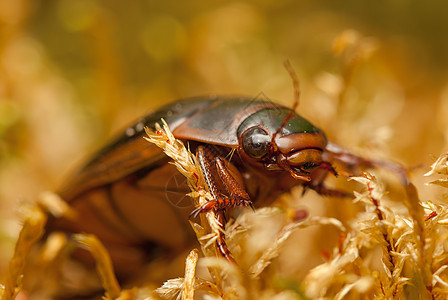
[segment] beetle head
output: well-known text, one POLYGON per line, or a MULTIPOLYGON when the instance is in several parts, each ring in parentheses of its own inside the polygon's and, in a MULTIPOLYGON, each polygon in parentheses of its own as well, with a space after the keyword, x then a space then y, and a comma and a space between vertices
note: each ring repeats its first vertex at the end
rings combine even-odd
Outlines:
POLYGON ((326 146, 327 142, 326 136, 321 130, 299 115, 284 107, 273 107, 264 109, 254 113, 244 120, 238 129, 239 145, 239 154, 247 161, 268 171, 288 171, 292 177, 306 182, 311 180, 310 174, 313 169, 318 168, 324 168, 337 175, 330 163, 323 160, 322 156, 326 146))

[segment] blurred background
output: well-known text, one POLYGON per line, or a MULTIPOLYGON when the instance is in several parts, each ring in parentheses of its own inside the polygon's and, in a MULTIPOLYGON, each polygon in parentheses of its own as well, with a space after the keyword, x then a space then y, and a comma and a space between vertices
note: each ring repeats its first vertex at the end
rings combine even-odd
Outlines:
POLYGON ((187 2, 139 0, 129 1, 107 0, 0 0, 0 270, 3 275, 20 227, 18 212, 22 203, 32 201, 44 190, 56 190, 68 174, 112 135, 138 117, 169 101, 192 96, 214 94, 239 94, 256 97, 260 94, 289 106, 293 101, 293 89, 290 76, 282 64, 289 59, 300 80, 302 94, 298 111, 324 130, 330 139, 358 153, 372 153, 395 160, 414 168, 414 177, 424 201, 436 196, 425 190, 423 174, 435 157, 447 150, 448 126, 448 5, 446 1, 435 0, 430 3, 415 0, 385 1, 361 1, 301 0, 257 1, 193 0, 187 2))

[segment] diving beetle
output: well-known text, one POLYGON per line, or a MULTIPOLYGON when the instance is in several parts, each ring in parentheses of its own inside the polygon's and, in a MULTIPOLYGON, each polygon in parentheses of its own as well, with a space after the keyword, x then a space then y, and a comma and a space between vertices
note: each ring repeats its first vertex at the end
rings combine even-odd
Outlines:
MULTIPOLYGON (((279 194, 285 192, 298 185, 313 189, 319 193, 340 196, 341 192, 327 189, 322 183, 328 173, 337 175, 331 161, 337 160, 349 166, 365 165, 369 166, 370 162, 343 150, 328 142, 324 132, 291 109, 264 99, 255 99, 248 97, 198 97, 179 101, 169 104, 142 118, 126 130, 111 143, 101 150, 60 189, 59 194, 76 211, 79 218, 74 220, 67 218, 49 218, 46 232, 59 231, 70 233, 86 232, 95 234, 109 250, 117 276, 122 279, 134 273, 145 263, 166 254, 183 251, 195 238, 188 222, 190 217, 212 209, 221 210, 230 206, 262 206, 279 194), (187 143, 192 152, 196 153, 209 189, 215 200, 193 211, 191 206, 174 205, 188 192, 188 187, 176 178, 181 176, 173 165, 168 163, 170 159, 157 147, 144 139, 146 126, 153 130, 161 118, 165 120, 175 137, 187 143), (170 194, 167 198, 167 191, 178 191, 170 194)), ((224 256, 226 250, 220 249, 224 256)), ((87 254, 77 253, 81 257, 87 254)))

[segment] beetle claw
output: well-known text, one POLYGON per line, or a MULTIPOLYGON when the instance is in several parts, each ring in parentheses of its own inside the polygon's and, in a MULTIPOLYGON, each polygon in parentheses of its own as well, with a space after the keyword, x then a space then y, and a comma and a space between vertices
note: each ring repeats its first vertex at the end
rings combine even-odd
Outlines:
POLYGON ((303 197, 307 191, 308 190, 306 185, 303 185, 303 187, 301 195, 303 197))
POLYGON ((255 211, 255 209, 253 205, 252 201, 246 201, 248 202, 246 206, 249 206, 253 211, 254 213, 255 211))
POLYGON ((223 210, 228 207, 244 206, 249 207, 255 212, 255 209, 251 200, 243 199, 233 199, 226 198, 222 199, 219 199, 210 201, 193 210, 190 214, 190 218, 196 218, 199 214, 203 213, 207 213, 213 209, 220 210, 224 211, 223 210))
POLYGON ((331 164, 331 163, 325 161, 321 163, 321 166, 325 169, 329 171, 331 173, 336 177, 340 176, 338 174, 334 168, 331 164))
POLYGON ((204 213, 206 213, 212 210, 217 205, 218 201, 217 200, 213 200, 208 202, 193 210, 190 214, 190 218, 196 218, 199 214, 204 213))

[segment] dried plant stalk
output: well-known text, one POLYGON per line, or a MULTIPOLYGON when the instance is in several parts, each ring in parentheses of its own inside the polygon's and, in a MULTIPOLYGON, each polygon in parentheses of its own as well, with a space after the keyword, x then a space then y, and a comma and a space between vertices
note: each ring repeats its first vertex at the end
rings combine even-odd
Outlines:
MULTIPOLYGON (((192 192, 188 195, 194 199, 195 207, 199 207, 207 202, 213 200, 212 196, 207 190, 204 178, 199 164, 196 158, 184 145, 181 141, 176 139, 171 132, 166 122, 162 119, 163 128, 157 123, 155 124, 156 132, 151 131, 148 127, 145 129, 148 137, 144 138, 159 147, 164 151, 166 155, 173 159, 173 163, 181 174, 186 177, 188 186, 192 192)), ((223 224, 219 221, 220 219, 215 211, 211 211, 200 215, 201 219, 201 227, 199 224, 191 223, 201 245, 204 255, 217 255, 216 251, 212 249, 211 245, 213 245, 219 235, 223 235, 223 224)), ((220 273, 216 268, 211 268, 210 271, 218 286, 222 284, 220 273)))
POLYGON ((199 262, 200 265, 214 268, 222 270, 225 275, 226 273, 226 278, 229 283, 229 285, 225 291, 222 294, 221 299, 247 299, 248 295, 247 288, 244 283, 244 278, 242 273, 240 269, 236 265, 228 263, 224 258, 218 257, 204 257, 199 262))
POLYGON ((76 211, 71 208, 69 204, 62 199, 59 195, 53 192, 49 191, 45 191, 38 196, 37 201, 38 205, 45 211, 49 213, 53 216, 57 218, 65 217, 69 219, 75 219, 78 217, 76 211))
MULTIPOLYGON (((161 298, 166 299, 181 299, 182 295, 182 291, 184 287, 184 278, 176 278, 174 279, 170 279, 166 281, 163 285, 155 290, 155 291, 161 298)), ((209 281, 198 278, 195 278, 194 289, 196 291, 206 291, 210 295, 215 297, 219 300, 221 294, 220 289, 214 284, 209 281)))
MULTIPOLYGON (((431 170, 424 175, 426 176, 430 176, 435 174, 448 175, 448 154, 443 154, 445 155, 442 155, 435 161, 431 167, 431 170)), ((433 184, 441 186, 445 188, 448 188, 448 178, 441 178, 436 180, 435 180, 428 183, 429 184, 433 184)))
MULTIPOLYGON (((149 128, 145 128, 148 137, 145 137, 145 139, 163 149, 166 155, 173 159, 173 163, 181 174, 186 177, 188 185, 192 191, 189 195, 195 200, 196 208, 214 199, 206 189, 205 181, 200 167, 194 155, 188 151, 181 141, 176 139, 171 132, 166 122, 162 119, 163 127, 156 123, 156 132, 152 132, 149 128)), ((222 230, 222 224, 221 224, 213 211, 205 213, 207 222, 202 222, 202 224, 208 224, 216 238, 222 230)))
POLYGON ((406 187, 406 205, 409 211, 409 213, 413 221, 413 230, 415 236, 416 246, 419 250, 417 263, 421 271, 423 283, 429 294, 431 294, 432 288, 432 273, 431 269, 432 263, 432 253, 428 253, 428 246, 427 241, 425 220, 424 211, 419 198, 416 188, 410 181, 406 187))
POLYGON ((275 241, 271 247, 267 249, 263 254, 249 269, 249 273, 252 278, 258 278, 265 268, 271 263, 273 259, 279 256, 279 252, 282 246, 287 240, 296 228, 304 228, 308 227, 312 225, 326 225, 331 224, 335 226, 343 232, 345 232, 345 228, 339 220, 332 218, 316 217, 312 217, 305 220, 290 223, 283 227, 279 233, 275 241))
MULTIPOLYGON (((219 234, 223 234, 222 225, 213 211, 201 216, 201 224, 191 222, 206 257, 198 261, 198 250, 191 251, 186 261, 184 278, 167 280, 156 292, 160 297, 168 299, 194 299, 197 290, 205 291, 209 297, 220 299, 291 299, 303 296, 299 288, 293 293, 291 288, 282 289, 274 285, 275 273, 266 271, 273 268, 275 259, 282 255, 280 250, 295 229, 318 225, 332 225, 339 229, 343 235, 333 253, 325 256, 327 261, 311 269, 302 283, 307 296, 311 299, 323 298, 332 299, 360 298, 391 299, 405 299, 415 294, 428 299, 447 299, 448 292, 448 207, 445 203, 421 202, 418 196, 416 187, 409 181, 405 187, 407 197, 400 203, 388 201, 382 186, 373 175, 365 173, 361 176, 351 178, 366 187, 363 192, 354 192, 356 198, 354 202, 361 204, 366 210, 345 224, 335 218, 315 217, 302 219, 280 226, 273 240, 257 257, 253 256, 245 272, 220 257, 213 245, 219 234), (208 267, 213 280, 206 280, 196 277, 196 265, 208 267), (380 262, 384 269, 376 269, 375 262, 380 262), (381 249, 381 256, 374 255, 377 248, 381 249)), ((180 141, 176 140, 165 123, 163 129, 158 125, 155 133, 148 131, 148 140, 162 148, 173 160, 179 171, 185 176, 192 191, 189 195, 195 199, 195 205, 199 206, 211 200, 196 159, 180 141)), ((20 290, 25 260, 31 246, 42 234, 46 216, 39 207, 34 207, 28 213, 18 240, 14 256, 9 265, 9 272, 4 286, 0 286, 1 299, 14 299, 20 290)), ((97 269, 106 292, 105 299, 152 299, 151 288, 134 288, 122 291, 115 277, 109 255, 97 238, 91 235, 78 234, 74 237, 91 251, 97 263, 97 269)), ((287 215, 287 210, 270 207, 243 214, 226 228, 226 235, 233 243, 228 243, 234 247, 254 230, 251 218, 266 217, 281 214, 287 215)), ((51 194, 46 194, 40 204, 53 214, 71 216, 70 208, 60 204, 60 199, 51 194)), ((446 155, 442 155, 433 165, 427 176, 440 175, 444 177, 430 182, 443 186, 448 172, 446 155)), ((58 255, 50 251, 44 260, 51 260, 58 255)), ((57 245, 53 251, 61 248, 57 245)), ((241 251, 251 251, 246 248, 241 251)))
POLYGON ((364 205, 366 211, 353 220, 345 240, 331 260, 311 270, 305 282, 308 296, 312 298, 327 297, 337 299, 345 298, 349 293, 358 294, 364 298, 387 299, 406 299, 413 295, 417 294, 423 299, 446 299, 448 292, 446 265, 448 261, 448 253, 446 253, 448 232, 447 227, 441 224, 447 224, 448 205, 444 204, 435 205, 431 202, 420 202, 415 188, 410 182, 406 187, 407 197, 402 204, 389 202, 385 195, 382 187, 372 175, 366 173, 359 177, 352 178, 365 186, 365 190, 361 193, 355 192, 355 201, 364 205), (374 249, 379 246, 382 251, 381 259, 383 271, 375 269, 374 263, 377 258, 374 254, 374 249))
MULTIPOLYGON (((414 249, 409 250, 409 248, 402 247, 399 238, 398 234, 402 233, 405 230, 398 230, 399 224, 408 225, 404 222, 400 222, 400 216, 396 215, 386 207, 381 204, 384 197, 383 187, 377 183, 376 178, 368 173, 364 173, 363 176, 352 178, 365 185, 366 189, 364 193, 355 193, 356 197, 355 201, 365 203, 367 211, 366 218, 371 214, 375 215, 376 219, 368 219, 361 221, 362 227, 362 232, 373 238, 382 249, 382 257, 381 261, 385 272, 385 276, 379 275, 379 290, 376 292, 378 297, 389 299, 396 299, 400 298, 403 292, 403 286, 410 280, 403 274, 403 269, 405 261, 408 256, 408 251, 414 251, 414 249)), ((406 228, 408 233, 410 229, 406 228)))
POLYGON ((196 267, 198 260, 198 251, 195 249, 193 249, 188 256, 186 260, 185 273, 185 277, 181 278, 171 279, 167 281, 160 287, 155 290, 158 295, 165 299, 172 299, 193 300, 195 290, 200 290, 207 291, 209 294, 217 296, 221 294, 220 290, 216 285, 211 282, 195 277, 195 273, 196 267))
POLYGON ((44 232, 44 228, 47 218, 40 208, 36 206, 25 212, 26 218, 23 225, 16 243, 13 256, 9 263, 8 271, 1 298, 3 300, 15 299, 22 286, 22 279, 25 266, 26 260, 31 248, 40 238, 44 232))
POLYGON ((194 294, 195 276, 196 266, 198 259, 198 251, 194 248, 190 253, 186 260, 185 275, 184 284, 182 292, 182 299, 187 300, 193 300, 194 294))
POLYGON ((76 234, 73 238, 81 244, 87 249, 91 252, 96 262, 96 268, 101 280, 103 286, 105 290, 105 299, 115 299, 119 297, 121 293, 121 289, 115 276, 112 263, 109 254, 103 245, 96 236, 89 234, 76 234))

